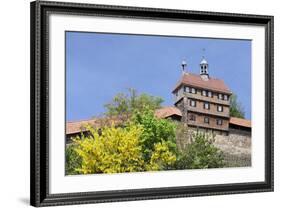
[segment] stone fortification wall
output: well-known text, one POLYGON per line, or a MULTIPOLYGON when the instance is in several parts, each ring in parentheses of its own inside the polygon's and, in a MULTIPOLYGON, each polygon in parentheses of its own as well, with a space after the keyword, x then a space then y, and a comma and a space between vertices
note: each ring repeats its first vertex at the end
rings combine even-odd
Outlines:
MULTIPOLYGON (((213 136, 214 145, 219 148, 223 152, 225 161, 227 167, 246 167, 251 166, 251 132, 249 131, 233 129, 229 129, 229 134, 225 135, 215 133, 211 134, 209 133, 211 139, 213 136)), ((176 134, 178 135, 177 142, 178 146, 183 150, 192 140, 192 136, 196 131, 194 128, 193 131, 190 127, 188 131, 183 125, 182 130, 176 134)))
POLYGON ((229 134, 228 136, 220 135, 216 135, 214 145, 221 149, 223 151, 225 159, 227 166, 231 167, 235 167, 239 166, 240 167, 251 166, 251 132, 242 130, 230 129, 229 134))

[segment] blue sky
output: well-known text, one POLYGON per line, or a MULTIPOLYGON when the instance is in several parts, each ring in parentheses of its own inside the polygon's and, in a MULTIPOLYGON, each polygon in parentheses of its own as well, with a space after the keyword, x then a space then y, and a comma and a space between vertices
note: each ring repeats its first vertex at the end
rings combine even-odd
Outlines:
POLYGON ((80 120, 102 115, 105 111, 104 104, 108 103, 118 92, 125 92, 129 88, 135 88, 139 93, 144 92, 153 95, 162 97, 165 101, 162 105, 167 106, 173 105, 173 97, 171 92, 181 75, 181 62, 184 58, 187 62, 187 71, 199 74, 199 63, 204 55, 209 64, 209 73, 211 77, 222 78, 232 91, 237 95, 239 100, 242 104, 246 113, 246 118, 251 119, 251 41, 247 40, 233 40, 201 38, 155 36, 91 33, 75 32, 66 32, 66 121, 80 120))

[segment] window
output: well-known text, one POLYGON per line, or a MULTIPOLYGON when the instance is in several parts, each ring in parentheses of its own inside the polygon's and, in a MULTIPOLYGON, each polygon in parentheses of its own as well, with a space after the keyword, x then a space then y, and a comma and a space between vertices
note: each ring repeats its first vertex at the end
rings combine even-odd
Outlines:
POLYGON ((190 117, 189 117, 191 121, 196 121, 196 119, 195 115, 191 114, 190 117))
POLYGON ((207 96, 207 94, 206 90, 202 90, 202 94, 203 96, 207 96))
POLYGON ((204 123, 208 123, 209 125, 209 117, 204 117, 204 123))
POLYGON ((189 90, 190 92, 189 87, 185 86, 184 88, 184 92, 189 92, 189 90))
POLYGON ((196 94, 196 89, 195 88, 191 88, 191 93, 196 94))
POLYGON ((196 107, 196 101, 194 100, 190 100, 190 106, 195 107, 196 107))
POLYGON ((222 99, 221 100, 223 99, 223 94, 218 94, 218 99, 222 99))
POLYGON ((178 96, 178 91, 176 91, 175 94, 175 96, 178 96))
POLYGON ((208 91, 208 97, 212 97, 212 92, 210 91, 208 91))
POLYGON ((217 111, 219 112, 223 112, 223 106, 219 105, 217 107, 217 111))
POLYGON ((207 102, 206 101, 203 105, 203 108, 206 109, 210 109, 210 104, 207 102))
POLYGON ((228 100, 228 95, 224 95, 224 100, 228 100))
POLYGON ((222 119, 217 119, 217 123, 216 121, 217 125, 222 125, 223 121, 222 123, 222 119))

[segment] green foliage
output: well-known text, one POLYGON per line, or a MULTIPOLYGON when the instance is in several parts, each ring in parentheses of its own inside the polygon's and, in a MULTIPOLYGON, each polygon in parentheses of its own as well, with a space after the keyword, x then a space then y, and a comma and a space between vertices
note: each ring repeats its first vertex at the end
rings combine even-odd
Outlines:
POLYGON ((71 152, 67 161, 67 166, 71 166, 71 169, 67 167, 67 174, 72 174, 111 173, 136 172, 141 171, 152 171, 166 169, 176 160, 176 156, 169 150, 168 143, 164 141, 160 141, 157 143, 153 144, 153 151, 151 151, 151 157, 146 161, 144 160, 143 149, 139 139, 144 131, 143 126, 130 123, 125 127, 123 128, 112 126, 103 127, 101 134, 98 130, 88 126, 89 134, 78 137, 73 140, 73 145, 69 147, 68 151, 71 152), (72 156, 79 157, 78 163, 69 163, 73 160, 72 156))
POLYGON ((78 155, 74 149, 74 145, 72 144, 68 145, 66 148, 65 156, 66 154, 66 174, 68 175, 72 175, 77 174, 76 168, 80 165, 81 161, 81 159, 79 155, 78 155))
POLYGON ((150 160, 148 164, 146 166, 146 170, 153 170, 151 171, 164 170, 171 169, 172 166, 176 160, 176 155, 171 152, 169 148, 169 144, 167 142, 161 141, 163 142, 157 143, 154 145, 154 149, 150 158, 150 160))
POLYGON ((224 166, 224 162, 222 152, 217 148, 213 145, 213 141, 206 136, 208 135, 200 132, 197 132, 193 137, 193 141, 189 144, 188 144, 186 148, 179 156, 175 164, 175 169, 195 169, 216 168, 222 167, 224 166))
POLYGON ((144 93, 138 95, 135 89, 130 88, 128 93, 127 94, 123 93, 119 93, 115 96, 111 102, 105 105, 105 107, 107 110, 106 114, 110 116, 123 115, 131 114, 136 110, 140 112, 144 111, 147 108, 154 110, 161 107, 161 103, 163 102, 163 99, 159 97, 152 96, 144 93))
POLYGON ((237 96, 236 94, 232 94, 230 98, 230 116, 240 118, 245 118, 245 113, 241 103, 238 101, 237 96))
MULTIPOLYGON (((96 129, 90 126, 87 127, 87 134, 82 134, 74 139, 72 144, 67 146, 66 151, 66 174, 114 173, 167 170, 174 169, 216 168, 224 166, 223 156, 219 149, 214 146, 211 140, 205 134, 199 133, 192 135, 185 125, 174 122, 168 119, 160 119, 154 116, 155 109, 159 108, 163 101, 161 98, 143 94, 137 95, 136 90, 130 89, 128 94, 120 93, 114 97, 111 103, 105 105, 108 117, 113 116, 124 117, 125 119, 121 126, 116 126, 111 122, 105 122, 100 129, 96 129), (190 139, 193 141, 185 147, 185 142, 190 139)), ((234 97, 233 105, 241 115, 244 115, 241 106, 234 97)))
POLYGON ((133 122, 137 125, 141 125, 143 130, 141 135, 140 136, 140 144, 141 144, 145 162, 146 161, 149 161, 152 156, 153 152, 155 149, 155 145, 158 143, 165 143, 165 145, 167 145, 169 151, 170 151, 174 154, 176 154, 176 150, 175 129, 176 127, 174 123, 168 120, 156 118, 153 111, 148 109, 147 109, 142 112, 140 112, 136 111, 133 116, 133 122))

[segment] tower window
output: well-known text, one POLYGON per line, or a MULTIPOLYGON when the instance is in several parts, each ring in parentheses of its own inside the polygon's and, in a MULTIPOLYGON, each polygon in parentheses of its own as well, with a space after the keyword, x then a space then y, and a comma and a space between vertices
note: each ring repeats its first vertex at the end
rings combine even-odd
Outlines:
POLYGON ((224 95, 224 100, 228 100, 228 95, 224 95))
POLYGON ((208 97, 212 97, 212 92, 210 91, 208 91, 208 97))
POLYGON ((209 117, 204 117, 204 123, 208 123, 209 125, 209 117))
POLYGON ((206 101, 203 105, 203 108, 206 109, 210 109, 210 104, 207 102, 206 101))
POLYGON ((196 89, 195 88, 191 88, 191 92, 194 94, 196 94, 196 89))
POLYGON ((217 125, 220 125, 221 126, 223 122, 222 119, 218 119, 216 120, 217 122, 216 121, 217 125))
POLYGON ((190 90, 188 86, 185 86, 184 88, 184 92, 190 92, 190 90))
POLYGON ((191 114, 189 117, 190 120, 192 121, 196 121, 196 119, 195 115, 191 114))
POLYGON ((206 90, 202 90, 202 94, 203 96, 207 96, 207 94, 206 90))
POLYGON ((219 112, 223 112, 223 106, 219 105, 217 107, 217 111, 219 112))
POLYGON ((196 101, 194 100, 190 100, 190 106, 195 107, 196 107, 196 101))

